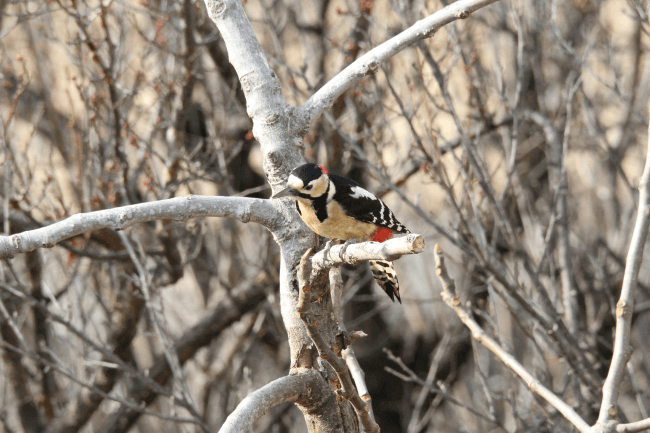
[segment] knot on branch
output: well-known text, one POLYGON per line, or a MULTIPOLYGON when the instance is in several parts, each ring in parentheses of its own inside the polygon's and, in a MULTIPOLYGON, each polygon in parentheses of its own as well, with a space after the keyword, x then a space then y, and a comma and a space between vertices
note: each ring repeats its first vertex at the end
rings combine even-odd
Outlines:
POLYGON ((623 316, 632 314, 632 309, 631 309, 626 301, 621 299, 617 302, 616 309, 616 315, 620 317, 623 316))
POLYGON ((341 331, 336 337, 337 341, 340 342, 341 350, 345 350, 356 340, 367 336, 366 332, 360 331, 355 331, 349 332, 345 331, 341 331))
POLYGON ((114 231, 121 231, 125 229, 125 224, 127 220, 128 216, 128 214, 124 211, 119 214, 119 215, 113 227, 114 231))
POLYGON ((272 150, 266 153, 266 158, 271 165, 276 166, 281 165, 279 164, 281 157, 282 159, 282 154, 276 150, 272 150))
POLYGON ((253 87, 254 87, 256 82, 255 76, 255 71, 250 71, 240 76, 240 82, 243 90, 245 94, 249 93, 253 87))
POLYGON ((426 31, 422 33, 423 38, 429 38, 433 37, 436 33, 437 29, 433 29, 426 31))
POLYGON ((379 66, 378 61, 377 63, 374 59, 366 65, 366 69, 364 75, 372 75, 378 72, 379 66))
POLYGON ((252 213, 252 209, 251 205, 248 205, 244 210, 244 211, 241 216, 240 220, 244 223, 248 223, 250 221, 252 213))
POLYGON ((281 118, 279 114, 273 112, 264 117, 261 121, 262 124, 267 125, 272 125, 278 122, 281 118))
POLYGON ((212 0, 210 1, 206 1, 207 10, 210 17, 213 20, 221 19, 226 9, 226 5, 224 0, 212 0))

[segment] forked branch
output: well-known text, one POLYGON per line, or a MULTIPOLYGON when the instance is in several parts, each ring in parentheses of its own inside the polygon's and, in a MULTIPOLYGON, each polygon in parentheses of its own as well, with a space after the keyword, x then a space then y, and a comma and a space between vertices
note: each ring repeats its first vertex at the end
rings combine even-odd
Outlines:
MULTIPOLYGON (((337 356, 328 343, 324 340, 319 331, 317 319, 311 310, 311 284, 310 277, 312 273, 312 269, 310 257, 313 249, 308 249, 301 259, 298 274, 298 279, 300 291, 298 305, 296 313, 304 323, 308 333, 318 351, 320 357, 328 362, 337 374, 341 387, 336 393, 351 403, 359 417, 365 431, 371 433, 378 433, 380 429, 369 413, 369 407, 359 395, 353 384, 345 361, 337 356)), ((347 341, 346 345, 351 343, 353 339, 365 336, 362 332, 349 334, 351 338, 347 341)))
POLYGON ((356 82, 365 76, 376 73, 384 62, 418 41, 432 36, 443 26, 459 19, 466 19, 474 12, 497 1, 498 0, 459 0, 417 22, 411 27, 371 50, 356 60, 312 95, 306 103, 296 111, 295 116, 299 120, 291 126, 297 131, 305 131, 321 114, 332 106, 335 100, 356 82))

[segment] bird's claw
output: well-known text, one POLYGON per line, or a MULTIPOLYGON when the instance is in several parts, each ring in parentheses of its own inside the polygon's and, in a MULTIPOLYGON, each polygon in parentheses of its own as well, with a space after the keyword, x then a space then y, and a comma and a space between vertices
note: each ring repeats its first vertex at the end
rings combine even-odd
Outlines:
POLYGON ((358 243, 358 240, 354 238, 350 238, 352 239, 345 240, 347 241, 343 244, 339 254, 339 258, 345 263, 349 262, 345 260, 344 256, 346 253, 347 248, 351 245, 354 244, 358 243))
POLYGON ((323 249, 324 255, 327 259, 329 256, 329 254, 331 249, 334 244, 334 242, 337 242, 338 244, 338 241, 333 239, 329 239, 331 240, 327 241, 323 249))

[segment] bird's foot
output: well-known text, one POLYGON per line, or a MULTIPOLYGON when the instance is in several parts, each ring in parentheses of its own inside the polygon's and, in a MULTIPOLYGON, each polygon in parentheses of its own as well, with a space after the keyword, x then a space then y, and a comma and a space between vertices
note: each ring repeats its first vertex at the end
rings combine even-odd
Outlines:
POLYGON ((355 244, 359 242, 357 238, 352 238, 347 240, 345 240, 347 241, 343 244, 339 254, 339 258, 345 263, 349 263, 344 257, 345 254, 347 249, 350 245, 355 244))
POLYGON ((327 241, 323 249, 324 255, 326 258, 329 257, 329 254, 332 247, 339 244, 339 240, 333 239, 331 239, 327 241))

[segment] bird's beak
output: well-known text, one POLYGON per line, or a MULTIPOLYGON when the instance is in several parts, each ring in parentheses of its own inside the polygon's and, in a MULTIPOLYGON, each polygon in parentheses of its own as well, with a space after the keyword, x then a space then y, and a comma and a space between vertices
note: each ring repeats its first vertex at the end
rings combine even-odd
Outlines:
POLYGON ((270 198, 276 199, 284 197, 289 197, 296 196, 297 192, 294 188, 288 187, 283 190, 277 193, 270 198))

